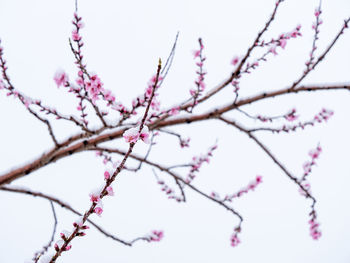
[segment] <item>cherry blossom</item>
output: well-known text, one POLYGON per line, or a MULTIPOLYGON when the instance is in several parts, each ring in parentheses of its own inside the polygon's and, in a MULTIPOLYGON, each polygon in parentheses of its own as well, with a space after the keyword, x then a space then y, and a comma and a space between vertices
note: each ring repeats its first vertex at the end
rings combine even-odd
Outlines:
POLYGON ((144 143, 148 144, 150 143, 149 134, 149 130, 147 126, 145 124, 140 133, 139 134, 139 129, 141 128, 137 127, 131 128, 127 130, 123 133, 123 136, 126 142, 129 143, 136 143, 140 138, 144 143))
POLYGON ((106 189, 107 193, 109 196, 113 196, 114 194, 114 192, 112 186, 108 186, 106 189))
POLYGON ((133 127, 135 128, 131 128, 127 130, 123 133, 123 136, 126 142, 129 143, 136 143, 139 138, 139 128, 137 127, 133 127))
POLYGON ((103 205, 101 200, 99 200, 96 205, 94 209, 94 214, 95 212, 98 216, 102 216, 101 215, 103 211, 103 205))
POLYGON ((242 196, 243 194, 247 194, 249 191, 253 191, 258 185, 262 183, 262 176, 258 175, 259 176, 256 176, 255 180, 251 181, 247 186, 238 191, 238 192, 231 195, 226 195, 223 201, 227 201, 231 202, 234 198, 238 198, 242 196))
POLYGON ((68 81, 68 77, 66 73, 64 71, 60 70, 59 70, 55 73, 54 78, 55 83, 56 81, 57 87, 64 86, 65 86, 68 81))
POLYGON ((311 219, 309 222, 310 226, 310 233, 311 237, 315 240, 318 240, 321 236, 322 233, 321 232, 319 228, 319 224, 315 219, 311 219))
POLYGON ((236 56, 232 59, 231 64, 235 66, 236 65, 240 62, 241 58, 238 56, 236 56))
POLYGON ((150 242, 157 242, 162 241, 160 240, 164 237, 164 233, 163 231, 153 230, 149 236, 148 237, 150 242))
POLYGON ((100 190, 96 190, 96 191, 91 192, 89 196, 90 196, 90 201, 96 203, 100 201, 100 195, 101 191, 100 190))
POLYGON ((239 234, 241 230, 240 227, 238 227, 234 229, 234 233, 231 236, 231 246, 234 247, 240 244, 241 242, 238 236, 238 234, 239 234))

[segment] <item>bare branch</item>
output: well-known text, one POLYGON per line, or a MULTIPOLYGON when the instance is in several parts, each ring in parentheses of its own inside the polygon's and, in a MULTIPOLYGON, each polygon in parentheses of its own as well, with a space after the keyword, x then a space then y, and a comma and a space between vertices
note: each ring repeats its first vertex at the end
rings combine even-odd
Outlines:
MULTIPOLYGON (((52 233, 50 240, 47 245, 44 246, 41 251, 36 252, 33 259, 34 262, 38 262, 38 261, 42 255, 44 255, 51 246, 53 241, 54 241, 54 237, 56 232, 57 226, 57 218, 54 206, 52 201, 50 199, 49 203, 50 202, 51 207, 54 219, 54 225, 52 233)), ((0 190, 2 190, 1 187, 0 190)))

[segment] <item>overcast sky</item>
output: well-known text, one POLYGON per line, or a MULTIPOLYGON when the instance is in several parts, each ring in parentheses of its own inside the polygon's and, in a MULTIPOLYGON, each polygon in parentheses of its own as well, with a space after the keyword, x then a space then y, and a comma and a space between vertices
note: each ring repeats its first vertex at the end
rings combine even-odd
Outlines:
MULTIPOLYGON (((115 185, 116 196, 105 201, 105 211, 102 217, 92 216, 95 221, 120 238, 130 240, 154 229, 163 229, 166 237, 159 243, 138 242, 131 249, 107 238, 91 228, 87 236, 74 241, 72 250, 62 256, 57 262, 119 262, 123 263, 146 262, 202 262, 285 262, 329 262, 350 263, 350 212, 348 208, 350 199, 349 136, 350 94, 343 91, 283 96, 243 108, 253 115, 280 115, 295 107, 302 120, 309 120, 324 107, 336 112, 329 122, 291 134, 275 135, 260 133, 259 137, 296 176, 303 174, 302 164, 308 160, 308 151, 320 144, 323 150, 317 165, 310 176, 312 191, 318 201, 316 206, 323 236, 316 242, 309 235, 308 217, 310 202, 299 194, 297 188, 277 166, 245 135, 216 121, 174 127, 175 131, 191 137, 191 148, 181 150, 173 137, 161 136, 149 159, 169 165, 186 162, 196 155, 203 153, 218 140, 218 148, 208 166, 204 165, 194 184, 207 192, 232 193, 244 186, 258 174, 263 176, 263 183, 253 192, 231 204, 245 217, 240 238, 242 243, 233 249, 230 245, 230 237, 238 220, 222 208, 187 190, 187 203, 178 203, 168 200, 157 184, 151 169, 145 166, 138 174, 123 172, 115 185)), ((244 53, 273 10, 275 0, 161 1, 113 1, 101 0, 97 1, 79 1, 79 12, 86 24, 82 34, 85 42, 84 53, 88 68, 102 78, 106 88, 113 90, 118 100, 130 105, 130 100, 143 92, 150 77, 154 74, 159 57, 165 60, 172 46, 177 32, 180 32, 174 63, 160 93, 160 99, 165 107, 186 99, 196 77, 192 51, 198 48, 198 36, 203 38, 205 55, 206 83, 209 89, 228 77, 233 68, 230 63, 233 57, 244 53)), ((74 10, 74 0, 46 1, 0 0, 0 37, 14 86, 23 92, 67 114, 76 108, 76 100, 63 89, 57 89, 52 78, 58 68, 66 70, 74 80, 76 72, 74 62, 68 43, 72 28, 71 22, 74 10)), ((270 31, 265 36, 266 41, 301 24, 303 37, 288 42, 285 50, 278 51, 279 56, 272 56, 253 73, 242 80, 241 91, 242 97, 286 87, 302 74, 312 43, 312 25, 318 1, 287 0, 282 4, 270 31)), ((0 192, 0 263, 24 262, 47 242, 51 234, 53 219, 48 201, 17 194, 0 192)), ((102 183, 104 166, 94 153, 81 153, 70 158, 65 158, 15 182, 14 185, 24 186, 59 197, 81 212, 89 206, 89 191, 102 183)), ((0 90, 0 175, 37 157, 53 146, 45 127, 26 112, 22 105, 0 90)), ((350 32, 346 32, 320 66, 304 80, 303 84, 349 83, 350 57, 350 32)), ((324 50, 339 30, 344 20, 350 16, 350 2, 346 0, 323 1, 320 38, 317 52, 324 50)), ((58 230, 69 229, 76 216, 57 206, 58 230)), ((54 128, 60 141, 75 133, 78 129, 57 121, 54 128)), ((230 88, 226 93, 209 103, 211 107, 232 101, 233 94, 230 88)), ((237 114, 232 116, 249 125, 258 125, 237 114)), ((145 153, 144 145, 137 145, 136 152, 145 153)), ((113 144, 126 149, 126 143, 113 144)), ((158 175, 172 183, 165 174, 158 175)))

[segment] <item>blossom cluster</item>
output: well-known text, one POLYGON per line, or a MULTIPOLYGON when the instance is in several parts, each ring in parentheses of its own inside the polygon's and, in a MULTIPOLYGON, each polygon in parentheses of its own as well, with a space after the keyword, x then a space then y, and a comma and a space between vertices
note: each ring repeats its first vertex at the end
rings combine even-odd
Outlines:
MULTIPOLYGON (((309 151, 309 155, 311 158, 311 160, 304 163, 303 165, 304 173, 302 177, 297 181, 300 185, 299 191, 302 196, 308 197, 311 193, 311 184, 307 181, 307 177, 311 172, 312 166, 314 166, 322 151, 322 149, 320 145, 319 145, 314 149, 309 151)), ((310 227, 310 233, 311 237, 315 240, 319 239, 321 236, 321 232, 319 228, 319 224, 317 220, 317 217, 316 212, 314 208, 314 202, 312 206, 312 210, 310 213, 311 218, 308 223, 309 223, 310 227)))
MULTIPOLYGON (((158 76, 158 82, 157 79, 157 75, 153 75, 155 76, 152 76, 148 83, 147 87, 145 90, 144 94, 141 95, 136 98, 132 101, 132 111, 131 109, 132 114, 137 114, 136 109, 140 107, 145 107, 148 101, 151 97, 154 88, 154 96, 152 100, 150 105, 152 110, 153 110, 157 113, 160 109, 160 102, 157 98, 159 94, 157 92, 160 86, 161 81, 163 80, 163 76, 158 76), (157 85, 156 83, 157 80, 157 85)), ((172 113, 175 115, 178 113, 177 108, 174 108, 172 113)))
POLYGON ((199 41, 199 49, 195 51, 194 52, 194 58, 199 60, 196 63, 198 70, 196 71, 197 77, 195 81, 196 87, 195 89, 190 89, 190 93, 193 99, 193 105, 194 107, 197 103, 197 99, 205 89, 204 76, 205 78, 206 73, 203 68, 204 62, 206 58, 207 57, 203 56, 203 52, 204 46, 201 38, 197 41, 199 41))
POLYGON ((231 236, 231 246, 234 247, 240 244, 241 242, 238 236, 239 232, 240 234, 241 229, 240 227, 236 227, 234 230, 234 232, 231 236))
POLYGON ((311 161, 306 162, 303 164, 304 174, 303 178, 305 178, 311 171, 312 166, 316 164, 316 159, 318 159, 320 154, 322 151, 322 149, 320 145, 318 145, 316 149, 312 150, 309 153, 310 158, 311 156, 311 161))
MULTIPOLYGON (((60 232, 60 236, 58 240, 55 242, 54 247, 55 251, 60 251, 65 252, 71 249, 72 245, 68 243, 72 237, 86 236, 85 230, 89 229, 89 226, 83 224, 83 218, 81 215, 73 224, 74 229, 73 231, 63 230, 60 232)), ((50 253, 47 254, 40 257, 39 263, 47 263, 51 262, 52 258, 53 258, 54 254, 50 253)))
POLYGON ((245 194, 246 194, 250 191, 254 191, 257 186, 261 183, 262 183, 262 176, 258 175, 256 178, 245 187, 240 190, 236 193, 230 195, 226 195, 223 200, 223 201, 227 201, 231 202, 234 198, 238 198, 245 194))
POLYGON ((81 120, 87 127, 88 121, 86 118, 88 114, 85 112, 86 106, 83 101, 89 102, 96 110, 101 119, 104 116, 109 114, 108 110, 101 110, 95 106, 97 101, 101 99, 106 102, 106 106, 113 110, 118 111, 122 116, 131 114, 122 103, 116 102, 116 98, 112 91, 105 88, 104 87, 103 83, 97 74, 92 74, 87 71, 86 65, 83 61, 83 56, 81 48, 82 48, 84 44, 82 40, 82 36, 80 34, 80 30, 83 26, 82 18, 75 14, 72 22, 74 26, 72 33, 72 39, 75 44, 76 42, 76 49, 71 42, 71 48, 75 56, 78 69, 78 76, 74 84, 70 82, 67 74, 61 70, 57 71, 54 76, 54 80, 57 86, 67 87, 69 92, 73 92, 79 100, 77 110, 81 112, 81 120))
POLYGON ((256 46, 261 46, 261 47, 265 46, 269 46, 270 47, 269 51, 275 55, 277 55, 276 48, 278 47, 282 47, 280 48, 285 49, 288 40, 289 40, 293 38, 297 38, 298 36, 302 36, 301 31, 300 33, 301 27, 301 25, 297 25, 294 29, 289 32, 280 34, 276 39, 272 38, 270 41, 266 42, 264 40, 260 41, 262 42, 256 43, 256 46))
MULTIPOLYGON (((280 34, 276 39, 273 38, 269 41, 265 41, 263 40, 255 43, 255 46, 263 47, 267 47, 268 49, 262 56, 256 59, 252 62, 247 62, 245 67, 242 71, 242 73, 251 73, 251 70, 253 70, 257 68, 262 61, 266 61, 269 54, 278 55, 277 50, 279 47, 283 49, 285 49, 288 40, 302 36, 301 31, 300 33, 301 27, 301 25, 297 25, 292 31, 285 33, 280 34)), ((234 57, 231 63, 235 66, 237 64, 241 61, 240 56, 235 56, 237 57, 234 57)), ((235 79, 232 83, 234 87, 238 88, 238 83, 235 79)))
POLYGON ((311 237, 315 240, 318 240, 321 236, 322 234, 319 227, 320 225, 317 221, 316 211, 314 210, 312 210, 311 214, 310 212, 311 218, 308 223, 309 223, 310 227, 310 233, 311 237))
POLYGON ((323 22, 320 18, 322 11, 320 7, 318 7, 317 9, 316 7, 314 14, 316 18, 316 21, 312 24, 312 28, 314 31, 314 38, 311 51, 309 55, 309 59, 305 62, 306 68, 304 72, 304 73, 310 71, 314 65, 315 61, 314 63, 315 58, 314 54, 317 48, 316 43, 316 42, 318 39, 319 31, 319 27, 323 22))
MULTIPOLYGON (((114 191, 111 185, 107 186, 104 194, 104 186, 100 188, 95 189, 94 191, 90 192, 89 197, 90 195, 90 200, 94 206, 94 210, 93 210, 97 215, 101 216, 103 209, 102 198, 105 194, 109 196, 113 196, 114 195, 114 191)), ((106 181, 112 177, 113 173, 110 171, 105 171, 104 176, 104 177, 106 181)))
POLYGON ((189 143, 191 139, 189 138, 180 138, 180 147, 182 148, 189 147, 189 143))
MULTIPOLYGON (((320 145, 317 146, 317 147, 309 152, 309 156, 311 157, 311 160, 304 163, 303 166, 304 173, 300 180, 299 181, 306 191, 307 190, 309 193, 311 187, 310 183, 306 180, 308 175, 310 174, 313 166, 316 165, 316 161, 319 157, 322 151, 322 149, 320 145)), ((301 195, 307 196, 307 193, 301 188, 300 187, 299 191, 301 195)))
POLYGON ((160 230, 161 231, 157 230, 152 230, 150 234, 144 237, 148 242, 157 242, 161 241, 164 236, 164 232, 160 230))
POLYGON ((192 183, 190 182, 196 177, 195 173, 199 172, 199 170, 204 162, 209 163, 210 157, 213 156, 213 152, 216 148, 217 150, 217 144, 214 144, 213 146, 209 148, 207 153, 204 155, 198 156, 194 156, 192 159, 191 168, 185 180, 187 184, 188 183, 192 183))
MULTIPOLYGON (((262 128, 252 129, 252 131, 259 130, 267 130, 275 133, 286 132, 286 133, 290 132, 295 131, 298 129, 303 129, 308 126, 313 126, 317 123, 320 123, 328 121, 333 115, 334 113, 333 111, 323 108, 320 112, 315 115, 311 120, 303 122, 300 122, 293 125, 287 125, 285 124, 280 127, 274 128, 262 128)), ((288 115, 290 116, 285 116, 285 119, 291 122, 297 119, 299 117, 295 115, 288 115)))
POLYGON ((262 122, 272 122, 277 119, 283 118, 288 121, 291 122, 297 120, 299 116, 297 115, 296 114, 296 109, 294 108, 285 114, 280 116, 270 117, 266 116, 258 115, 255 117, 251 117, 258 120, 262 122))
POLYGON ((165 183, 164 181, 157 178, 157 180, 158 184, 162 186, 161 189, 168 197, 168 199, 173 199, 177 201, 177 202, 181 202, 184 201, 183 198, 176 195, 174 190, 165 183))

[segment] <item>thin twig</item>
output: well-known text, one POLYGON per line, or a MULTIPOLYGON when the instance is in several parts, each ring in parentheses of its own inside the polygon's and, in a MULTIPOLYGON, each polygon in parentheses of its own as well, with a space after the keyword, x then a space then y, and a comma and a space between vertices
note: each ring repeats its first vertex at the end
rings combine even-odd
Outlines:
POLYGON ((316 202, 316 200, 299 181, 297 177, 293 176, 287 169, 272 153, 260 140, 247 129, 242 127, 242 126, 235 121, 227 119, 227 118, 220 116, 216 118, 230 125, 235 127, 242 132, 243 132, 249 136, 252 140, 256 142, 256 143, 273 161, 286 175, 304 191, 305 191, 307 197, 313 200, 313 207, 316 202))
POLYGON ((49 200, 51 207, 54 219, 54 225, 50 240, 47 245, 44 246, 41 251, 35 253, 33 260, 34 262, 38 262, 38 261, 42 255, 44 255, 51 246, 54 240, 55 232, 56 234, 57 224, 57 218, 55 210, 53 203, 53 201, 49 200))
MULTIPOLYGON (((6 186, 2 186, 0 189, 2 191, 6 191, 15 193, 19 193, 29 195, 35 197, 39 197, 50 201, 57 204, 63 208, 64 208, 79 216, 82 216, 82 214, 73 208, 67 203, 55 197, 39 192, 31 190, 27 188, 23 188, 11 186, 11 187, 6 186)), ((108 237, 116 241, 128 246, 131 246, 132 242, 128 242, 121 239, 111 234, 105 230, 100 226, 93 221, 89 219, 86 221, 93 226, 100 232, 107 237, 108 237)))
MULTIPOLYGON (((129 154, 130 158, 141 161, 160 170, 160 171, 165 172, 175 179, 179 180, 178 181, 192 189, 194 191, 208 199, 215 202, 224 207, 228 210, 234 214, 239 218, 241 223, 243 221, 243 217, 236 211, 232 208, 228 206, 224 203, 214 198, 200 190, 191 184, 187 182, 183 178, 167 168, 157 163, 153 162, 149 160, 145 160, 141 157, 135 154, 129 154)), ((127 153, 118 149, 114 149, 103 147, 95 147, 97 148, 93 148, 89 149, 92 150, 103 151, 111 153, 116 153, 121 155, 125 155, 127 153)))

